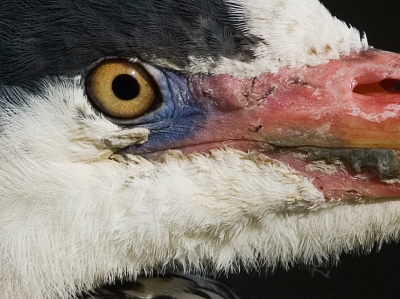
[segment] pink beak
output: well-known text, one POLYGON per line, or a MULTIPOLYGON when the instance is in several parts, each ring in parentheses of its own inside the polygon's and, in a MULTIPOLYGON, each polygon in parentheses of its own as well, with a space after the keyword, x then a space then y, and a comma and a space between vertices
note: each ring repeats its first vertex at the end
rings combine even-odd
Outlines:
POLYGON ((285 68, 274 74, 266 73, 254 78, 239 78, 232 75, 198 75, 192 78, 193 87, 198 98, 208 109, 207 120, 201 129, 196 131, 195 137, 184 140, 177 146, 185 152, 204 152, 217 147, 228 146, 244 150, 255 150, 260 151, 291 166, 303 175, 309 177, 319 189, 323 191, 328 200, 380 197, 400 197, 400 165, 397 153, 400 148, 400 55, 371 49, 315 67, 306 67, 295 69, 285 68))

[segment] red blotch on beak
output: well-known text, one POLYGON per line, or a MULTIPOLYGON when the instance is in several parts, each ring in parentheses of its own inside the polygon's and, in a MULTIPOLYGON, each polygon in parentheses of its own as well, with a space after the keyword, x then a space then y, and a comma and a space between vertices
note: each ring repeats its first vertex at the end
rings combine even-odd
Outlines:
MULTIPOLYGON (((397 181, 397 174, 390 174, 388 179, 385 173, 379 173, 379 162, 367 161, 358 168, 353 165, 354 159, 350 156, 346 158, 342 152, 338 153, 335 149, 348 148, 377 149, 387 149, 395 151, 395 158, 400 147, 400 55, 383 51, 367 50, 315 67, 305 67, 296 69, 284 68, 275 74, 266 73, 254 78, 241 78, 230 75, 216 75, 200 74, 192 78, 193 87, 198 99, 208 108, 208 117, 206 123, 196 133, 195 137, 182 141, 180 147, 185 152, 203 152, 226 145, 243 150, 257 150, 286 163, 312 179, 317 187, 322 190, 328 199, 336 199, 374 197, 400 197, 400 185, 397 181), (331 171, 320 170, 309 166, 316 161, 309 161, 307 149, 303 158, 298 158, 298 152, 304 153, 304 146, 332 149, 333 154, 319 157, 331 171)), ((386 163, 394 162, 389 159, 386 163)))

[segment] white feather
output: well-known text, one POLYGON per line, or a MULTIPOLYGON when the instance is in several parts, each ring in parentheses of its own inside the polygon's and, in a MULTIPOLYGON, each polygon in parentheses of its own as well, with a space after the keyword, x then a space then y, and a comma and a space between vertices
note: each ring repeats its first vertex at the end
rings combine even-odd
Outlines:
MULTIPOLYGON (((319 262, 337 257, 339 253, 358 247, 369 249, 375 240, 382 242, 399 237, 399 224, 400 202, 325 203, 323 196, 310 182, 295 171, 279 162, 255 153, 245 153, 227 149, 214 151, 209 155, 197 155, 185 157, 178 152, 171 152, 158 162, 151 162, 136 156, 126 163, 110 159, 104 141, 117 134, 124 134, 120 128, 92 111, 79 86, 72 82, 64 83, 49 81, 40 100, 35 101, 35 96, 20 92, 21 99, 30 105, 1 105, 0 115, 2 131, 0 138, 0 188, 2 195, 0 226, 0 256, 2 282, 0 292, 4 298, 65 298, 117 277, 134 277, 137 273, 173 264, 191 270, 203 271, 205 266, 211 264, 215 270, 236 270, 240 262, 246 267, 261 265, 268 267, 300 261, 304 263, 319 262)), ((131 143, 143 142, 148 134, 142 130, 126 130, 126 139, 131 138, 131 143)))
POLYGON ((195 57, 190 57, 191 65, 187 68, 192 72, 207 72, 240 75, 244 77, 253 77, 265 72, 275 73, 282 67, 290 67, 295 68, 320 65, 334 59, 349 55, 351 51, 358 52, 369 47, 366 36, 362 38, 356 29, 348 26, 343 22, 332 16, 326 8, 317 0, 266 0, 225 0, 229 4, 239 4, 243 9, 237 9, 238 5, 232 6, 231 14, 236 16, 238 20, 245 22, 248 32, 263 39, 255 48, 255 59, 249 63, 225 57, 221 57, 217 60, 212 59, 206 60, 195 57))

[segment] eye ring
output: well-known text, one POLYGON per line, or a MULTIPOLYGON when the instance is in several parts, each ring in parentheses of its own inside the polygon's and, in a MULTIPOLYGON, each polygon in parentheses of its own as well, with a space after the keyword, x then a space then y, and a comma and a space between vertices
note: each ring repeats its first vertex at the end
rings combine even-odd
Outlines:
POLYGON ((148 112, 154 105, 156 101, 158 90, 152 76, 140 64, 121 59, 104 60, 94 67, 88 74, 85 79, 85 87, 87 96, 93 105, 104 114, 113 117, 124 119, 131 119, 139 117, 148 112))

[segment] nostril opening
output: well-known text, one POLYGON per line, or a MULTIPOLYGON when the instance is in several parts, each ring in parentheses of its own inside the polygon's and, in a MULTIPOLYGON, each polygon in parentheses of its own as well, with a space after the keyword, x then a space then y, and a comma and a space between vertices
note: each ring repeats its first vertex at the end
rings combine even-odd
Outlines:
POLYGON ((368 96, 383 96, 393 94, 400 94, 400 80, 396 79, 385 79, 379 82, 378 82, 363 84, 358 84, 358 85, 354 87, 353 92, 361 95, 368 96))
POLYGON ((380 82, 380 85, 386 90, 390 92, 400 92, 400 80, 394 79, 385 79, 380 82))

